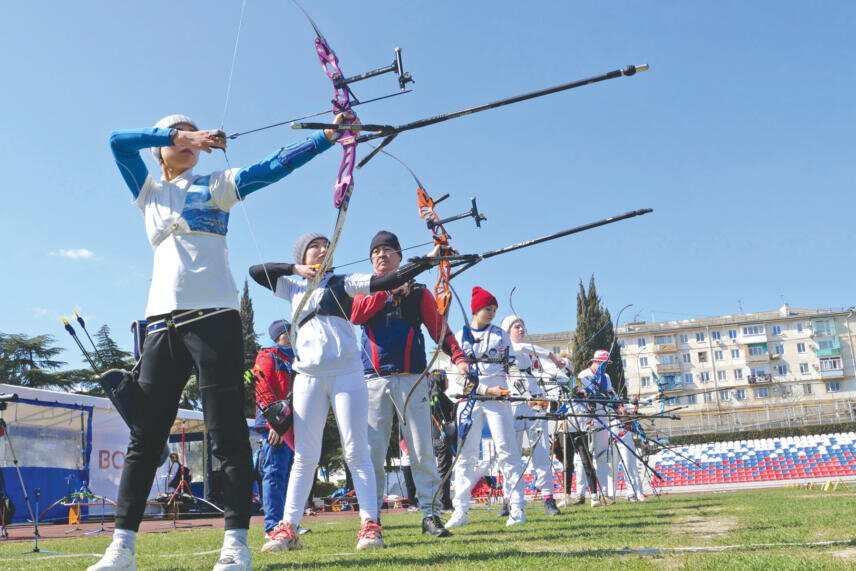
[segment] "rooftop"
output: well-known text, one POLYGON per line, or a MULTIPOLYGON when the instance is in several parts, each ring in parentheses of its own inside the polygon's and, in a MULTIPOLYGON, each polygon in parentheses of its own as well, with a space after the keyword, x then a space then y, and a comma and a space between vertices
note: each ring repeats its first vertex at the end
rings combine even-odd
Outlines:
POLYGON ((704 328, 711 326, 720 326, 748 324, 797 319, 805 319, 846 315, 850 309, 835 310, 831 309, 806 309, 792 308, 785 304, 777 310, 761 312, 710 317, 649 323, 643 321, 630 323, 617 327, 616 331, 619 336, 631 334, 704 328))

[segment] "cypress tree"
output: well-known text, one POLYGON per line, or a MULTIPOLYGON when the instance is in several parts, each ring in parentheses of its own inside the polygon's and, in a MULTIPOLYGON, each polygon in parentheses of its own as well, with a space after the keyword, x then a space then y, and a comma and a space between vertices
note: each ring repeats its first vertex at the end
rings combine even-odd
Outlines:
POLYGON ((252 369, 254 365, 256 356, 261 347, 258 341, 259 336, 254 329, 254 311, 251 299, 249 295, 248 283, 245 278, 243 293, 240 302, 240 313, 244 346, 244 370, 252 369))
MULTIPOLYGON (((615 335, 609 310, 604 307, 600 298, 597 293, 594 276, 591 276, 587 292, 582 282, 579 283, 579 290, 577 294, 577 325, 574 337, 574 343, 575 351, 589 340, 585 348, 575 355, 573 361, 574 370, 578 372, 590 366, 592 356, 596 350, 603 349, 608 351, 612 348, 615 335), (603 330, 596 334, 603 326, 603 330)), ((613 362, 607 365, 606 371, 612 381, 613 387, 619 395, 624 393, 624 374, 621 359, 620 350, 613 350, 610 356, 613 362)))

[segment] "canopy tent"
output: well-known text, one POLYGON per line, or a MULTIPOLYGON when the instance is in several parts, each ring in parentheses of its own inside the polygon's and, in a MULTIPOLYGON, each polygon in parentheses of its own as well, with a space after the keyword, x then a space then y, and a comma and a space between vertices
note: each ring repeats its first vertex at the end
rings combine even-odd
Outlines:
MULTIPOLYGON (((12 523, 26 522, 30 517, 15 467, 9 443, 11 441, 32 507, 36 512, 35 489, 40 490, 39 511, 83 488, 87 488, 96 495, 115 501, 130 433, 121 417, 108 399, 77 394, 0 384, 0 393, 18 394, 18 400, 9 403, 2 415, 7 424, 8 437, 0 437, 0 469, 4 478, 6 490, 17 508, 12 523)), ((169 448, 181 455, 182 428, 184 430, 186 463, 191 468, 194 494, 207 498, 211 484, 211 474, 218 462, 212 456, 201 412, 181 409, 171 430, 169 448)), ((153 497, 166 486, 165 477, 168 466, 167 462, 159 469, 149 497, 153 497)), ((42 516, 46 520, 66 518, 69 510, 60 503, 42 516)), ((105 513, 112 514, 112 506, 106 502, 105 513)), ((102 507, 95 507, 92 515, 100 515, 102 507)), ((88 514, 84 505, 80 515, 88 514)))

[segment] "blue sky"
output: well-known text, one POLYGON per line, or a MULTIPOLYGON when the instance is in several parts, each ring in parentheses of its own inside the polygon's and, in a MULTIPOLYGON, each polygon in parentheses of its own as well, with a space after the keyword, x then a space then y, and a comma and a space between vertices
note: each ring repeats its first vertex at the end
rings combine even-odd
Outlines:
MULTIPOLYGON (((389 149, 408 163, 433 195, 453 194, 439 209, 444 216, 466 210, 473 195, 489 219, 479 231, 466 221, 448 225, 455 245, 462 252, 484 251, 637 208, 655 208, 653 214, 486 261, 454 281, 462 295, 478 284, 497 294, 505 316, 509 290, 516 285, 515 303, 534 333, 574 328, 576 284, 594 274, 605 303, 614 310, 631 302, 639 318, 656 320, 735 313, 775 309, 783 299, 797 307, 846 307, 855 303, 856 270, 848 252, 853 240, 853 135, 856 124, 856 45, 851 38, 856 6, 846 2, 407 2, 364 1, 357 4, 306 1, 306 7, 338 53, 344 73, 354 74, 388 64, 397 45, 416 82, 413 94, 358 108, 363 122, 399 123, 609 71, 630 64, 649 63, 652 71, 526 102, 401 135, 389 149)), ((0 28, 5 80, 0 95, 0 144, 6 208, 0 211, 4 300, 0 331, 55 335, 63 346, 72 347, 58 320, 78 308, 94 329, 106 322, 121 345, 130 346, 128 327, 144 310, 153 257, 139 215, 106 146, 111 129, 147 126, 168 113, 189 113, 203 128, 220 126, 240 2, 140 2, 8 4, 0 28)), ((248 0, 225 125, 227 132, 241 131, 327 107, 332 91, 314 53, 312 29, 291 2, 248 0)), ((335 148, 246 202, 246 211, 264 260, 289 261, 293 240, 302 232, 333 229, 333 184, 341 153, 335 148)), ((428 240, 428 232, 417 215, 414 184, 403 167, 380 156, 356 174, 356 188, 336 260, 342 263, 365 257, 371 236, 381 228, 397 232, 404 245, 428 240)), ((281 127, 232 141, 228 155, 233 166, 247 165, 303 135, 281 127)), ((259 257, 243 214, 238 206, 232 213, 229 239, 232 268, 239 283, 259 257)), ((259 333, 289 308, 251 285, 259 333)), ((396 80, 387 75, 353 86, 359 97, 368 98, 396 90, 396 80)), ((198 173, 226 167, 220 153, 202 157, 198 173)), ((69 350, 63 358, 77 365, 77 354, 69 350)))

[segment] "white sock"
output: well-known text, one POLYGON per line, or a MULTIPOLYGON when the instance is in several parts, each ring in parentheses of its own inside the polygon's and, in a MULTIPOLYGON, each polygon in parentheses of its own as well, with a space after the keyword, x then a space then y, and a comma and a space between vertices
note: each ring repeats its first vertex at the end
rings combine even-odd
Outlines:
POLYGON ((230 529, 225 531, 223 546, 226 547, 231 547, 246 546, 248 545, 247 541, 248 531, 247 529, 230 529))
POLYGON ((113 543, 117 543, 135 553, 135 544, 137 532, 130 530, 115 528, 113 536, 113 543))

